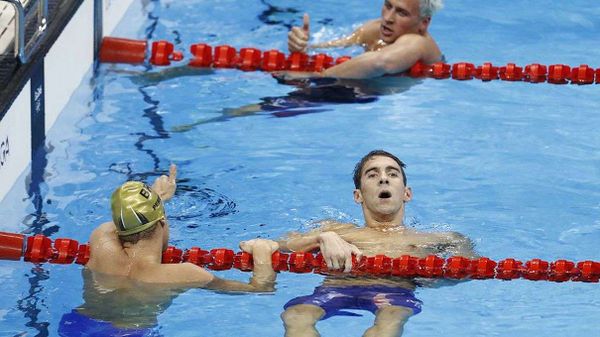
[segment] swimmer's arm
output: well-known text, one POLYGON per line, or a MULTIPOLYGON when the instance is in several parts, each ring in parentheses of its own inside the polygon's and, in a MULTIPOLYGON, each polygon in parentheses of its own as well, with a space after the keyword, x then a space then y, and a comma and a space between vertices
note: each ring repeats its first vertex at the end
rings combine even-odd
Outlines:
POLYGON ((353 45, 359 45, 367 43, 367 37, 371 35, 373 30, 376 30, 379 25, 379 20, 373 20, 364 24, 349 35, 342 38, 330 41, 319 43, 313 44, 308 47, 311 49, 330 48, 335 47, 347 47, 353 45))
POLYGON ((357 79, 362 79, 378 77, 387 74, 394 74, 403 72, 407 70, 414 64, 425 56, 426 46, 426 41, 424 37, 414 34, 407 34, 402 36, 393 44, 378 51, 374 51, 366 52, 341 64, 332 67, 322 72, 320 76, 327 77, 357 79))
POLYGON ((456 232, 449 232, 445 233, 440 233, 441 237, 440 242, 444 254, 448 254, 452 256, 460 256, 465 257, 470 259, 474 259, 479 258, 479 255, 476 253, 474 244, 472 240, 460 233, 456 232))
MULTIPOLYGON (((433 243, 438 249, 440 254, 452 256, 460 256, 471 259, 475 259, 480 256, 475 251, 473 242, 465 236, 457 232, 444 232, 436 234, 436 241, 438 242, 433 243)), ((414 280, 421 287, 436 288, 448 286, 453 286, 470 280, 468 279, 452 279, 442 278, 436 279, 422 278, 418 278, 414 280)))
POLYGON ((302 233, 294 232, 288 233, 287 237, 282 238, 278 242, 281 249, 285 251, 302 252, 308 252, 318 250, 323 239, 323 233, 330 232, 337 234, 345 229, 353 229, 357 227, 353 224, 345 224, 332 221, 322 221, 320 227, 307 233, 302 233))
POLYGON ((221 279, 216 277, 206 285, 206 288, 220 291, 241 292, 271 292, 275 290, 276 273, 273 269, 272 262, 272 255, 279 247, 277 243, 271 240, 257 239, 241 242, 240 247, 243 251, 253 255, 253 274, 248 284, 237 281, 221 279))
POLYGON ((305 234, 295 233, 291 233, 286 237, 277 241, 279 245, 283 251, 300 252, 306 252, 313 251, 319 249, 320 244, 319 239, 320 232, 310 232, 305 234))
POLYGON ((212 289, 212 290, 230 292, 273 292, 275 289, 275 284, 276 274, 273 270, 272 265, 254 265, 253 270, 253 275, 248 283, 244 283, 239 281, 223 279, 215 276, 212 281, 206 284, 203 288, 212 289))
POLYGON ((305 252, 319 249, 327 265, 330 270, 342 270, 345 272, 350 272, 352 267, 352 255, 355 255, 359 260, 362 256, 362 252, 355 245, 350 243, 343 239, 340 235, 350 229, 354 229, 357 227, 352 224, 342 224, 335 222, 326 222, 322 227, 306 234, 294 234, 287 240, 280 245, 287 250, 305 252))
POLYGON ((160 266, 160 270, 150 272, 144 277, 139 278, 141 281, 150 283, 159 284, 180 286, 186 288, 190 287, 203 288, 227 292, 269 292, 274 290, 275 273, 272 266, 258 265, 254 266, 254 274, 249 283, 244 283, 239 281, 222 279, 213 275, 210 271, 190 263, 183 263, 181 264, 164 264, 160 266))
MULTIPOLYGON (((183 287, 192 287, 203 288, 226 292, 270 292, 274 290, 274 286, 276 275, 270 263, 268 265, 264 264, 259 264, 254 266, 253 275, 249 283, 245 283, 233 280, 228 280, 217 277, 205 269, 190 263, 184 263, 180 264, 162 264, 160 273, 154 273, 151 279, 143 280, 150 283, 157 283, 179 285, 183 287)), ((269 262, 271 257, 269 254, 269 262)))

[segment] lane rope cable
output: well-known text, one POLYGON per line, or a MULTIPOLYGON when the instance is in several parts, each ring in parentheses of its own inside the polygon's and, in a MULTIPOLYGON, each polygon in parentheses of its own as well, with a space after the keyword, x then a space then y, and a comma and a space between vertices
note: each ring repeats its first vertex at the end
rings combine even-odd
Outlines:
MULTIPOLYGON (((451 64, 440 62, 429 65, 417 61, 404 75, 417 78, 424 78, 466 80, 478 79, 484 81, 499 80, 517 82, 564 84, 568 83, 582 85, 600 83, 600 68, 595 69, 585 64, 573 67, 563 64, 544 65, 537 63, 521 66, 511 63, 499 67, 488 62, 477 66, 472 63, 462 62, 451 64)), ((191 57, 187 64, 191 67, 204 68, 234 68, 246 71, 255 71, 260 70, 269 72, 282 70, 318 72, 351 59, 350 56, 333 57, 322 53, 311 55, 294 51, 288 55, 278 50, 262 51, 256 48, 242 48, 238 51, 234 47, 227 45, 212 46, 203 43, 191 44, 189 49, 191 57)), ((149 60, 148 56, 148 41, 111 37, 103 37, 99 55, 100 62, 107 63, 150 64, 158 66, 169 66, 172 61, 177 62, 184 61, 184 52, 175 50, 173 43, 163 40, 155 41, 151 43, 149 60)))
MULTIPOLYGON (((388 257, 384 255, 377 255, 370 257, 363 257, 358 261, 353 255, 351 275, 368 275, 381 277, 390 276, 411 278, 415 277, 461 279, 497 279, 504 280, 525 279, 535 281, 543 280, 557 282, 573 281, 598 283, 600 278, 600 262, 590 260, 575 262, 562 259, 550 262, 535 258, 525 262, 509 258, 497 262, 486 257, 473 259, 457 256, 453 256, 446 259, 435 255, 420 257, 405 255, 395 258, 388 257)), ((0 232, 0 260, 19 260, 23 257, 24 261, 35 263, 76 264, 86 265, 90 257, 90 247, 86 244, 79 244, 77 240, 59 238, 53 241, 44 235, 26 236, 22 234, 0 232)), ((170 245, 162 254, 162 263, 175 263, 188 262, 213 270, 227 270, 233 268, 248 272, 253 269, 252 255, 223 248, 206 250, 194 246, 184 251, 170 245)), ((321 254, 294 252, 289 254, 278 251, 272 254, 273 269, 278 272, 285 271, 296 273, 330 273, 321 254)))

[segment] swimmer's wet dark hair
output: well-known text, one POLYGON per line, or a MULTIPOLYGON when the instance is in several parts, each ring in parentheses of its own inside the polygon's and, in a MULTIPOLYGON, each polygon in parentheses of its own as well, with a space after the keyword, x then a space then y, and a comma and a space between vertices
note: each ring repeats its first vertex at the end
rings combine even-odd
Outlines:
POLYGON ((356 165, 354 169, 353 176, 354 184, 356 189, 360 189, 361 183, 361 176, 362 170, 366 162, 373 157, 377 156, 381 156, 388 157, 394 160, 400 167, 403 179, 404 184, 406 187, 407 179, 404 170, 406 166, 401 160, 394 155, 386 151, 382 150, 373 150, 363 157, 361 159, 356 165))

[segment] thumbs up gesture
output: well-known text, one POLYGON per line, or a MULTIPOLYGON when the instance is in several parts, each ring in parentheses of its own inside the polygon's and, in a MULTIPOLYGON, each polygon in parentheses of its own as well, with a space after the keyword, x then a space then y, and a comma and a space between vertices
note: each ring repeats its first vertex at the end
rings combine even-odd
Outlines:
POLYGON ((152 186, 152 190, 158 194, 164 202, 172 198, 175 193, 176 188, 176 184, 177 168, 175 164, 171 164, 169 170, 169 176, 163 175, 157 178, 152 186))
POLYGON ((288 48, 290 52, 306 52, 308 44, 309 36, 309 16, 306 12, 303 17, 303 27, 293 27, 288 34, 288 48))

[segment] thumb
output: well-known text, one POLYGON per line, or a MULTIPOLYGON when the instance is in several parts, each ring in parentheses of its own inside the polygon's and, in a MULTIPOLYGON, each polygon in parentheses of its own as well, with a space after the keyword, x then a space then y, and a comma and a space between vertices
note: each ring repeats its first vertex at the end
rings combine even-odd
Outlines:
POLYGON ((302 28, 308 35, 309 31, 309 21, 310 19, 308 13, 305 13, 303 17, 303 26, 302 28))
POLYGON ((176 181, 177 171, 177 167, 175 164, 171 164, 169 168, 169 181, 173 183, 176 181))
POLYGON ((239 248, 243 251, 247 253, 252 253, 251 246, 248 242, 249 241, 241 241, 239 244, 239 248))

